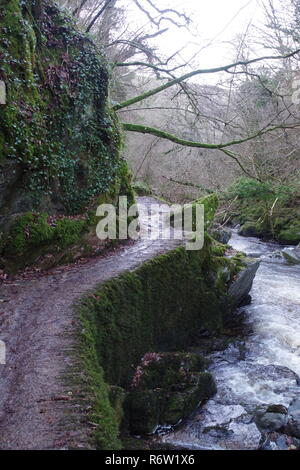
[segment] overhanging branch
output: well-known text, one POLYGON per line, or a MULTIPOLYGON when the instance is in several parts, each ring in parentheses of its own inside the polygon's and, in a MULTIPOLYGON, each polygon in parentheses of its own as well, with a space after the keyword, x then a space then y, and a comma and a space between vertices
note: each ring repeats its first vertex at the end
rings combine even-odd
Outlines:
POLYGON ((244 143, 254 139, 263 135, 270 132, 280 129, 295 129, 296 127, 300 127, 300 123, 296 125, 279 125, 263 129, 259 131, 255 134, 241 139, 219 144, 211 144, 186 140, 174 135, 164 131, 154 128, 147 126, 135 124, 126 123, 122 123, 123 128, 127 131, 134 132, 152 135, 164 139, 171 141, 182 146, 190 147, 195 148, 214 149, 219 150, 232 146, 244 143))
MULTIPOLYGON (((244 66, 254 64, 260 62, 264 60, 279 60, 286 59, 290 57, 294 56, 300 52, 300 49, 293 52, 286 55, 272 56, 266 56, 245 61, 239 61, 232 64, 227 65, 219 67, 207 69, 200 69, 190 72, 172 80, 158 87, 148 91, 140 95, 130 99, 124 102, 114 105, 112 109, 117 110, 124 108, 141 101, 149 97, 159 93, 166 89, 171 87, 197 75, 204 74, 211 74, 226 71, 226 72, 238 66, 244 66)), ((128 66, 133 65, 133 63, 129 63, 128 66)))

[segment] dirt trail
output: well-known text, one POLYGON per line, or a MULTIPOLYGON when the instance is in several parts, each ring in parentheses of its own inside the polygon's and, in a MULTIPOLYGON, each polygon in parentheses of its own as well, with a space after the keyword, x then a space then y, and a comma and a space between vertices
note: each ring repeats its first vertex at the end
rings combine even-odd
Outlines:
MULTIPOLYGON (((72 365, 71 352, 74 347, 76 318, 72 306, 75 300, 96 285, 118 275, 124 271, 133 269, 145 261, 180 244, 178 240, 161 240, 140 240, 104 258, 95 258, 80 266, 72 266, 67 270, 55 270, 47 276, 26 280, 17 280, 12 283, 3 283, 0 289, 0 339, 6 343, 7 352, 6 365, 0 365, 0 449, 65 449, 82 446, 85 439, 85 430, 74 424, 66 427, 66 413, 74 414, 74 400, 66 389, 61 377, 68 373, 72 365)), ((140 198, 139 202, 148 206, 157 202, 154 198, 140 198)), ((80 408, 75 417, 80 423, 80 408)))

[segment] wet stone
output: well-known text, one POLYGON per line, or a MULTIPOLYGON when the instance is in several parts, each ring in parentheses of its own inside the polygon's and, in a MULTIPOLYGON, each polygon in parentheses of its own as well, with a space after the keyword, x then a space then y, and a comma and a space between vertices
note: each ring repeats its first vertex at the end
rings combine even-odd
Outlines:
POLYGON ((262 430, 271 432, 273 431, 277 431, 281 429, 286 425, 288 421, 287 410, 284 406, 280 405, 276 405, 266 406, 262 405, 257 408, 255 415, 255 421, 258 427, 262 430))
POLYGON ((293 401, 288 410, 288 422, 285 431, 288 435, 293 436, 297 438, 300 438, 300 399, 298 398, 294 400, 293 401))

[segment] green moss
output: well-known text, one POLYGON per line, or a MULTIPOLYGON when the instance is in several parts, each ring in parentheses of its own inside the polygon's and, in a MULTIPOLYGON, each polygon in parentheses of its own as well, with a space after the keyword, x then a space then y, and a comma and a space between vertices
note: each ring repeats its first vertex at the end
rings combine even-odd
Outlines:
MULTIPOLYGON (((216 332, 222 329, 224 316, 229 312, 226 303, 226 288, 227 280, 212 282, 212 278, 218 278, 220 269, 232 262, 221 257, 214 259, 211 254, 212 239, 207 235, 204 249, 200 251, 186 251, 183 246, 157 257, 141 266, 132 272, 128 272, 101 285, 82 299, 76 307, 81 320, 81 330, 80 334, 83 338, 80 350, 85 362, 89 357, 88 370, 84 363, 81 369, 86 371, 86 384, 93 390, 101 380, 101 387, 105 390, 105 384, 127 388, 131 382, 134 371, 132 366, 137 365, 144 354, 149 351, 163 351, 182 350, 190 344, 196 332, 203 328, 216 332)), ((147 420, 147 432, 152 432, 156 419, 152 419, 154 406, 159 411, 164 400, 163 395, 155 391, 149 391, 147 410, 144 409, 143 430, 147 420)), ((92 408, 93 422, 99 423, 95 437, 101 449, 108 445, 102 435, 108 434, 97 403, 101 398, 92 396, 90 401, 92 408)), ((112 413, 112 406, 108 412, 108 426, 111 432, 112 421, 116 424, 111 439, 115 442, 118 438, 118 432, 119 412, 112 413)), ((180 389, 180 380, 178 372, 174 374, 164 369, 162 382, 167 388, 176 382, 180 389)), ((138 394, 132 402, 136 408, 145 406, 145 399, 138 394)), ((157 374, 150 375, 146 377, 147 385, 157 383, 157 374)), ((197 369, 202 371, 205 365, 198 357, 197 369)), ((191 362, 186 354, 186 362, 193 369, 191 362)), ((184 365, 179 357, 179 363, 184 365)))
POLYGON ((211 291, 207 280, 208 268, 207 252, 203 251, 198 252, 194 255, 181 248, 150 261, 134 272, 125 274, 104 284, 94 295, 82 300, 81 311, 86 313, 91 320, 97 323, 99 331, 97 344, 102 363, 106 365, 106 373, 110 383, 119 384, 126 380, 129 372, 128 365, 134 363, 145 351, 145 347, 151 350, 155 344, 160 344, 163 349, 175 346, 185 346, 188 342, 192 333, 201 325, 208 328, 221 328, 222 322, 222 315, 219 309, 218 294, 211 291), (176 330, 180 323, 180 336, 176 330), (182 308, 186 314, 183 320, 182 308), (184 276, 186 282, 181 282, 184 276))
POLYGON ((195 200, 195 204, 204 204, 205 220, 205 228, 206 230, 210 226, 214 219, 216 212, 219 203, 217 195, 215 193, 208 195, 196 201, 195 200))
POLYGON ((214 241, 213 245, 212 246, 212 251, 213 255, 217 256, 222 257, 225 255, 227 248, 227 246, 221 243, 214 241))
POLYGON ((54 239, 61 249, 63 249, 73 245, 78 242, 79 238, 83 231, 86 226, 86 220, 76 220, 65 218, 57 221, 54 230, 54 239))
POLYGON ((254 180, 246 179, 242 179, 230 188, 229 188, 227 196, 234 197, 234 201, 231 200, 230 207, 233 212, 232 222, 241 224, 239 234, 246 236, 254 236, 266 239, 274 239, 284 244, 297 244, 300 240, 300 217, 299 206, 300 194, 299 183, 296 179, 290 186, 277 185, 270 181, 263 183, 254 180))
POLYGON ((18 218, 12 228, 7 238, 7 242, 4 248, 4 253, 9 256, 9 255, 24 256, 31 245, 40 245, 48 242, 53 239, 53 229, 47 223, 47 214, 37 214, 29 213, 18 218))
POLYGON ((147 196, 152 194, 152 190, 150 186, 145 182, 143 181, 135 181, 132 185, 133 188, 137 195, 142 196, 147 196))
POLYGON ((152 434, 156 429, 159 423, 160 412, 165 400, 162 390, 133 390, 125 404, 126 410, 126 414, 129 418, 130 421, 129 426, 130 431, 134 434, 139 435, 152 434))
POLYGON ((209 366, 209 361, 202 357, 191 353, 179 352, 177 353, 166 353, 154 355, 154 358, 151 362, 151 358, 147 361, 146 359, 146 366, 142 367, 143 371, 142 375, 139 380, 138 387, 140 390, 162 388, 169 390, 183 386, 182 385, 184 376, 188 372, 196 372, 203 371, 209 366))
POLYGON ((196 384, 183 391, 172 394, 168 400, 159 421, 163 424, 167 424, 176 425, 182 419, 189 417, 194 412, 201 401, 211 398, 216 392, 216 386, 211 374, 207 372, 201 372, 203 373, 194 374, 193 378, 196 384))
POLYGON ((118 427, 120 428, 123 422, 124 418, 124 403, 126 398, 126 394, 125 390, 120 387, 116 386, 110 386, 109 391, 109 398, 111 405, 113 408, 115 412, 115 417, 117 421, 118 427))
POLYGON ((285 229, 280 231, 278 236, 278 240, 283 244, 292 245, 298 244, 300 241, 300 221, 293 221, 293 222, 288 225, 287 225, 285 229))
POLYGON ((124 195, 132 196, 126 164, 120 160, 120 150, 122 146, 122 137, 116 115, 109 107, 107 98, 108 78, 108 63, 88 37, 79 32, 72 20, 61 12, 53 1, 41 2, 40 17, 35 17, 35 0, 7 0, 5 7, 0 7, 0 76, 7 85, 7 105, 0 107, 0 160, 6 173, 9 165, 8 182, 13 179, 13 174, 18 174, 18 184, 7 184, 3 208, 0 193, 0 211, 14 214, 33 210, 52 213, 63 212, 67 215, 82 213, 101 194, 105 194, 118 184, 124 195))
POLYGON ((78 371, 78 376, 83 376, 83 370, 85 375, 85 379, 81 379, 80 386, 82 394, 88 402, 93 405, 89 413, 88 419, 97 425, 92 438, 92 444, 97 446, 97 448, 107 450, 117 450, 121 448, 121 443, 118 437, 119 433, 119 428, 117 415, 110 401, 109 394, 109 388, 104 379, 104 373, 97 356, 97 349, 95 341, 96 336, 96 332, 91 324, 86 319, 82 318, 82 328, 80 338, 80 367, 78 371))
MULTIPOLYGON (((197 212, 197 206, 202 205, 204 206, 204 227, 206 231, 209 228, 213 221, 218 207, 218 196, 214 193, 209 195, 208 195, 192 202, 192 203, 185 205, 185 210, 190 207, 192 210, 192 230, 195 231, 199 228, 197 225, 198 221, 196 216, 197 212)), ((174 224, 175 217, 176 213, 171 216, 171 224, 174 224)), ((182 208, 180 211, 181 215, 184 212, 182 208)), ((182 222, 184 218, 182 215, 182 222)))
POLYGON ((271 236, 270 229, 270 227, 267 227, 266 224, 262 224, 261 222, 257 222, 255 223, 250 221, 245 223, 244 223, 239 230, 239 234, 243 236, 257 237, 264 236, 271 236))
POLYGON ((30 212, 16 218, 14 223, 9 233, 3 236, 1 241, 0 254, 2 259, 0 264, 9 272, 14 272, 23 267, 28 266, 35 262, 39 257, 47 254, 58 255, 77 243, 86 231, 88 225, 85 218, 78 220, 77 219, 63 218, 56 219, 45 214, 38 214, 30 212))

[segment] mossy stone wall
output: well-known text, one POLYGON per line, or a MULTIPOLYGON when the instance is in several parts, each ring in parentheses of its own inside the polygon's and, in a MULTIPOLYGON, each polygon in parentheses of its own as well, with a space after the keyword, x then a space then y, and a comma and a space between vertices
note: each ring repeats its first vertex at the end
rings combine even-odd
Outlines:
POLYGON ((157 257, 132 272, 127 272, 117 278, 107 282, 83 298, 77 307, 81 320, 80 334, 82 361, 81 368, 86 371, 85 388, 87 396, 92 397, 93 404, 92 419, 99 424, 95 433, 98 447, 106 449, 118 444, 118 429, 114 412, 109 406, 109 385, 127 387, 131 380, 134 368, 145 353, 151 351, 175 351, 184 350, 190 343, 194 335, 203 328, 217 332, 222 329, 223 319, 231 306, 227 296, 227 281, 221 279, 225 265, 234 274, 235 263, 221 256, 221 250, 218 246, 218 256, 214 256, 213 240, 207 235, 204 249, 199 251, 186 251, 184 246, 157 257), (109 439, 107 429, 111 433, 109 439))

